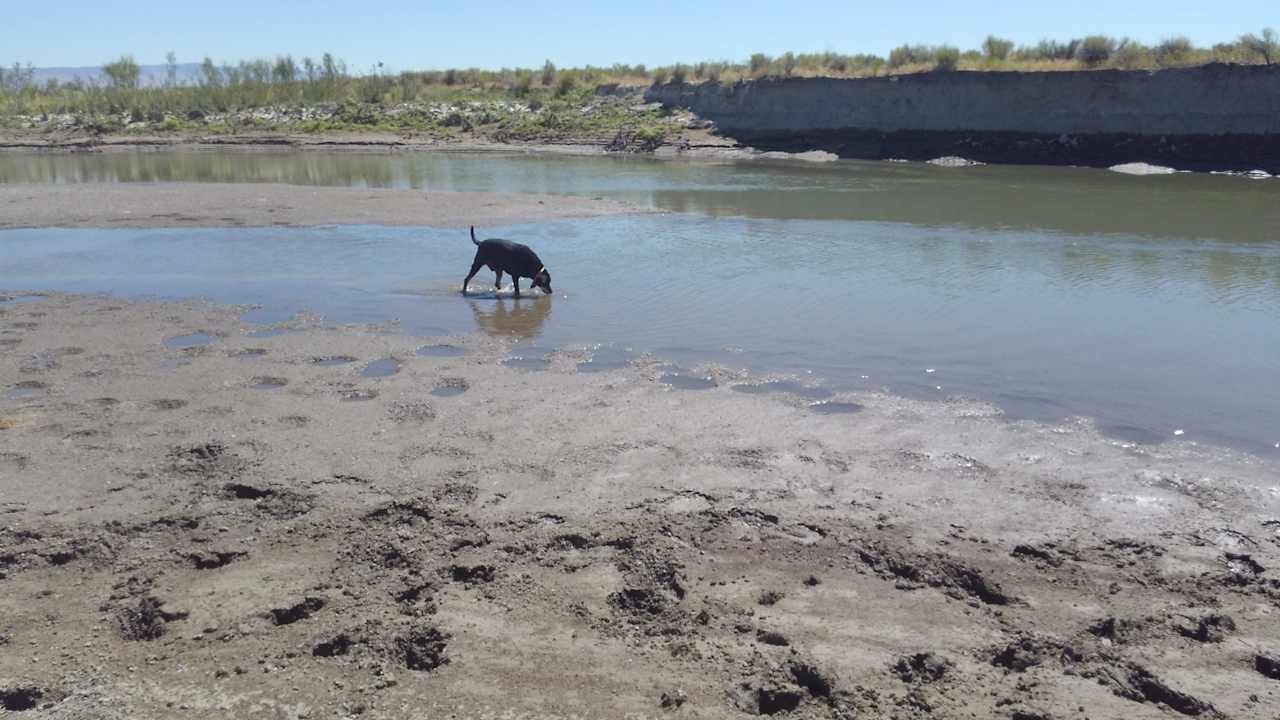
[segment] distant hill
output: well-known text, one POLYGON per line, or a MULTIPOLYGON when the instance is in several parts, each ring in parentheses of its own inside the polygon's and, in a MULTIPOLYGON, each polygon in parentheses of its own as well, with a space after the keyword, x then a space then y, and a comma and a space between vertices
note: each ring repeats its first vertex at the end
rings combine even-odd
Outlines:
MULTIPOLYGON (((35 68, 33 78, 38 85, 44 85, 50 80, 56 80, 60 82, 68 82, 78 79, 86 83, 107 84, 107 79, 100 66, 94 67, 63 67, 35 68)), ((140 86, 161 86, 166 81, 168 69, 166 65, 140 65, 140 86)), ((179 84, 190 84, 201 78, 200 65, 196 63, 183 63, 176 66, 176 79, 179 84)))

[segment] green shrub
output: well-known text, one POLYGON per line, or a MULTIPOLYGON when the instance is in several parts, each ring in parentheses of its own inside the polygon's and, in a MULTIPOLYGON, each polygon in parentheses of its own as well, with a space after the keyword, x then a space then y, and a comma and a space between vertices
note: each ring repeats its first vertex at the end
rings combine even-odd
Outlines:
POLYGON ((654 69, 652 76, 652 84, 656 86, 666 84, 668 80, 669 74, 665 68, 654 69))
POLYGON ((1089 67, 1095 67, 1105 64, 1116 50, 1117 45, 1115 40, 1106 36, 1096 35, 1084 38, 1075 52, 1076 58, 1089 67))
POLYGON ((688 69, 683 64, 676 64, 671 71, 671 83, 676 84, 683 84, 686 82, 688 74, 688 69))
POLYGON ((957 69, 961 55, 959 49, 951 46, 940 46, 934 50, 933 54, 934 70, 942 72, 951 72, 957 69))
POLYGON ((1013 41, 997 37, 993 35, 989 35, 985 40, 982 47, 983 53, 988 60, 1005 61, 1009 56, 1014 46, 1013 41))
POLYGON ((140 67, 132 55, 126 55, 103 65, 102 70, 109 80, 113 89, 137 89, 140 76, 140 67))
POLYGON ((569 94, 575 88, 576 82, 573 76, 564 72, 560 76, 556 84, 555 95, 558 97, 563 97, 569 94))
POLYGON ((1190 39, 1184 36, 1163 39, 1154 49, 1154 59, 1162 67, 1174 66, 1186 62, 1192 54, 1194 49, 1190 39))
POLYGON ((556 67, 548 58, 545 62, 541 72, 541 84, 545 87, 550 87, 554 82, 556 74, 556 67))
POLYGON ((749 69, 752 77, 759 77, 766 73, 771 63, 771 59, 766 55, 762 53, 755 53, 750 56, 749 61, 749 69))
POLYGON ((1262 31, 1261 35, 1247 34, 1240 37, 1239 44, 1245 53, 1261 59, 1267 65, 1271 65, 1280 59, 1280 42, 1275 31, 1269 27, 1262 31))

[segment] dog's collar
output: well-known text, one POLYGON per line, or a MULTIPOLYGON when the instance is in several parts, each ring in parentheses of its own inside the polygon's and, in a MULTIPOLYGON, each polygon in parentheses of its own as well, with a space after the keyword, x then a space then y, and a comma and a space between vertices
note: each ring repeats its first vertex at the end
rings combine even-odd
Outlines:
POLYGON ((545 271, 545 266, 541 266, 539 270, 535 273, 534 278, 535 278, 541 274, 545 271))

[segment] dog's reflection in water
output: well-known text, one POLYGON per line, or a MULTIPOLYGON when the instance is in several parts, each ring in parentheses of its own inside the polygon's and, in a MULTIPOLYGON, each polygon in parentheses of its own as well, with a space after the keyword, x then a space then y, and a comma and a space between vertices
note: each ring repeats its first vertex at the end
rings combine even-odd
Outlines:
POLYGON ((553 296, 543 295, 516 299, 499 298, 469 301, 477 325, 486 332, 494 335, 513 336, 522 339, 532 339, 538 336, 551 312, 553 296))

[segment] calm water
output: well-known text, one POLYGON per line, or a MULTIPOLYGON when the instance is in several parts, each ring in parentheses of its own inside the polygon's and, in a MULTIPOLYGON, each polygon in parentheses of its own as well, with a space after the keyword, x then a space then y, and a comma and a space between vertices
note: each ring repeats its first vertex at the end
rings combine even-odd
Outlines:
MULTIPOLYGON (((423 228, 350 227, 181 230, 37 230, 0 232, 1 284, 16 289, 96 290, 261 303, 248 320, 273 323, 306 308, 343 322, 399 319, 408 330, 426 335, 475 328, 525 339, 530 359, 565 344, 600 344, 603 359, 649 350, 685 366, 708 359, 761 372, 792 372, 838 390, 880 386, 923 398, 963 392, 992 400, 1017 417, 1046 419, 1089 414, 1114 436, 1154 443, 1184 429, 1183 438, 1228 444, 1271 454, 1280 440, 1280 182, 1197 175, 1130 177, 1096 170, 1002 167, 951 169, 881 163, 689 163, 603 158, 553 158, 424 154, 139 153, 92 155, 0 155, 0 182, 246 181, 460 190, 532 191, 610 196, 683 213, 665 216, 606 218, 482 230, 530 243, 554 271, 557 296, 520 299, 456 293, 474 250, 462 232, 423 228)), ((492 275, 483 270, 472 289, 488 289, 492 275)))

